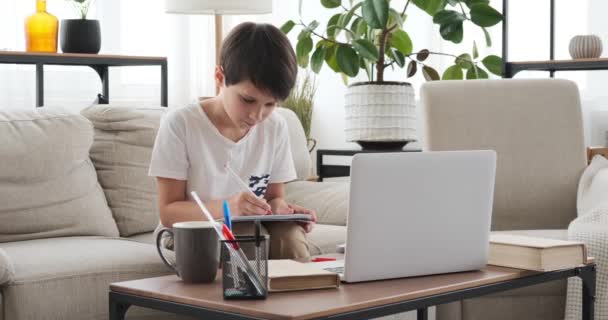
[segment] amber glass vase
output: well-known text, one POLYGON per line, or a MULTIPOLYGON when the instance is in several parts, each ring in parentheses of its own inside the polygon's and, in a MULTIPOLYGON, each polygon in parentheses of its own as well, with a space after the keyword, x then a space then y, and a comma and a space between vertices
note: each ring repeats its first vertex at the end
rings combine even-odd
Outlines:
POLYGON ((57 52, 58 26, 58 19, 46 11, 46 0, 36 0, 36 13, 26 18, 25 23, 26 48, 28 52, 57 52))

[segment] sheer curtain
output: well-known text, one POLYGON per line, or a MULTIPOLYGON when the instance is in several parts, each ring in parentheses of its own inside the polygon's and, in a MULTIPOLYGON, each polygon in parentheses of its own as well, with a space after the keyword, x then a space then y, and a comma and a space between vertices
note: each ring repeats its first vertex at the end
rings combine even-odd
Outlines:
MULTIPOLYGON (((182 106, 200 96, 214 95, 213 71, 214 63, 214 21, 212 16, 198 15, 170 15, 164 13, 164 0, 96 0, 89 16, 100 20, 102 27, 102 53, 132 55, 156 55, 169 57, 169 106, 182 106)), ((549 5, 548 1, 510 1, 510 60, 540 60, 548 58, 549 5)), ((315 99, 315 111, 313 115, 312 134, 319 142, 318 148, 352 147, 344 138, 344 95, 346 88, 339 77, 324 66, 317 78, 319 85, 315 99)), ((45 103, 50 106, 62 106, 77 110, 91 104, 101 89, 100 81, 95 72, 85 67, 49 67, 45 68, 45 103)), ((557 0, 556 58, 569 59, 568 42, 576 34, 595 33, 603 37, 608 29, 602 14, 608 6, 604 1, 557 0)), ((501 53, 501 27, 491 28, 493 44, 491 48, 485 48, 482 33, 475 28, 468 28, 465 33, 466 37, 462 44, 455 45, 441 41, 437 25, 427 16, 412 5, 406 23, 406 29, 414 42, 416 50, 427 48, 455 54, 471 52, 472 41, 476 40, 482 56, 501 53)), ((111 68, 110 89, 111 101, 115 103, 145 105, 158 105, 160 98, 160 72, 158 67, 131 67, 127 68, 111 68)), ((605 72, 560 72, 555 76, 574 80, 581 89, 586 122, 588 144, 604 144, 608 127, 608 103, 603 88, 605 72)), ((33 66, 0 65, 0 108, 33 108, 35 97, 35 75, 33 66)), ((0 0, 0 49, 24 50, 23 20, 34 11, 35 0, 0 0)), ((278 26, 288 19, 299 19, 297 0, 284 1, 274 0, 272 14, 244 16, 224 16, 224 35, 242 21, 270 22, 278 26)), ((322 27, 334 12, 323 8, 320 1, 304 1, 301 15, 304 21, 320 20, 322 27)), ((74 17, 73 7, 65 0, 48 0, 48 10, 60 19, 74 17)), ((402 69, 388 70, 387 80, 411 81, 417 92, 424 79, 419 75, 407 80, 402 69)), ((431 64, 441 71, 453 63, 452 59, 433 57, 431 64)), ((522 72, 517 77, 548 77, 544 72, 522 72)), ((494 8, 502 8, 502 0, 490 0, 494 8)), ((402 6, 406 0, 393 0, 393 6, 402 6)), ((298 32, 294 29, 289 36, 295 41, 298 32)))

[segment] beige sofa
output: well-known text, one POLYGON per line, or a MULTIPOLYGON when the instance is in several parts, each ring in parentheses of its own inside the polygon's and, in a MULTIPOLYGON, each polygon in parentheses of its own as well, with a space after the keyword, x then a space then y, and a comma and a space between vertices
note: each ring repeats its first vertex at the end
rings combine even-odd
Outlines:
MULTIPOLYGON (((94 106, 83 110, 81 116, 46 107, 36 111, 0 111, 0 306, 0 320, 60 319, 64 320, 107 319, 107 295, 109 282, 156 276, 170 273, 160 260, 153 245, 152 233, 158 221, 154 179, 147 177, 148 162, 159 122, 165 108, 140 109, 111 106, 94 106)), ((320 223, 309 236, 312 254, 335 251, 335 245, 345 240, 347 185, 340 183, 320 183, 297 181, 287 185, 289 200, 317 209, 320 223)), ((310 174, 310 160, 303 131, 294 113, 281 109, 288 122, 293 153, 299 179, 304 180, 310 174)), ((176 317, 150 310, 131 308, 126 319, 171 319, 176 317)))

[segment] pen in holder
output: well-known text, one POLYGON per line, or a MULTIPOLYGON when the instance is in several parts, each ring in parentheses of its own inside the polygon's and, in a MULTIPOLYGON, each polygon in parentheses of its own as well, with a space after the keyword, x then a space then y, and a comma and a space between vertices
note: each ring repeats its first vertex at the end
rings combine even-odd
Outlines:
POLYGON ((245 236, 236 236, 234 240, 223 240, 221 249, 223 292, 224 299, 265 299, 268 291, 267 289, 268 277, 267 271, 268 267, 268 254, 267 249, 268 243, 268 236, 260 235, 260 224, 256 223, 256 230, 255 235, 245 236), (233 255, 234 250, 229 250, 236 246, 240 248, 246 257, 244 262, 249 265, 247 269, 239 265, 243 259, 236 261, 233 255), (257 286, 253 281, 259 281, 257 286))

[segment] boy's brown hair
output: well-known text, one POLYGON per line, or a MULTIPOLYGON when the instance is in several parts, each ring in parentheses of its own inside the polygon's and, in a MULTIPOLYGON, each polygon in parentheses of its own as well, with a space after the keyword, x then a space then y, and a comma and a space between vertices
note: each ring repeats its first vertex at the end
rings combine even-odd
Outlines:
POLYGON ((222 43, 219 62, 224 72, 226 86, 249 80, 259 89, 270 92, 272 96, 281 101, 285 100, 294 86, 297 75, 297 67, 296 56, 288 39, 282 31, 270 24, 258 24, 250 22, 246 22, 238 25, 231 31, 222 43))

